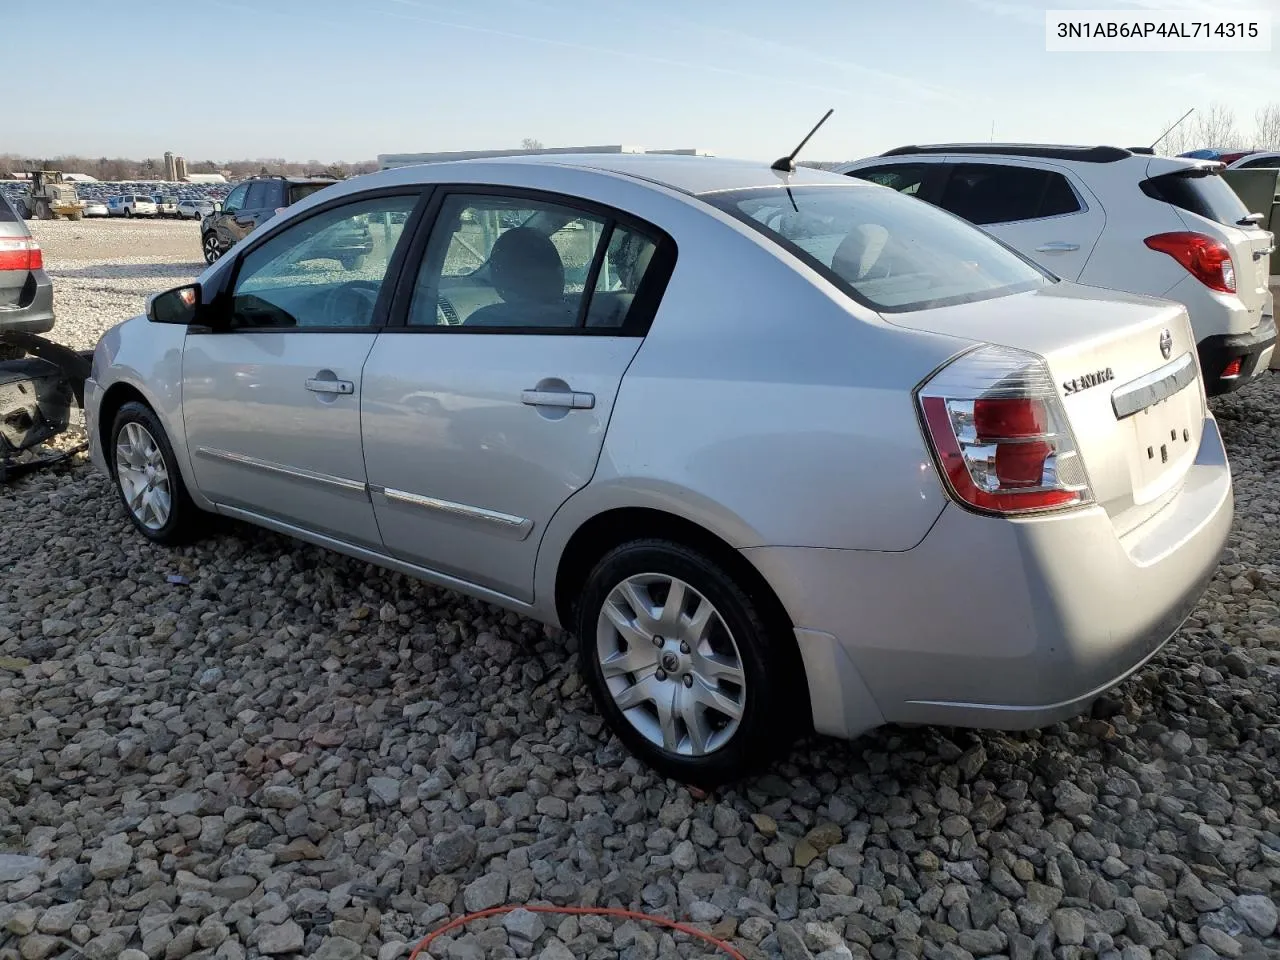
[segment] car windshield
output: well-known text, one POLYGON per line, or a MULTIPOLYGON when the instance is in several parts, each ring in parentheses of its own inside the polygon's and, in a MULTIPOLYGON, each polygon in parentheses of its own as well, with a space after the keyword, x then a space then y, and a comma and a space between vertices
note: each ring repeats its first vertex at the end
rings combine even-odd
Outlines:
POLYGON ((977 301, 1022 292, 1053 283, 1054 279, 977 228, 929 204, 886 188, 852 184, 753 189, 708 195, 702 198, 749 224, 836 283, 857 301, 878 311, 901 312, 977 301))

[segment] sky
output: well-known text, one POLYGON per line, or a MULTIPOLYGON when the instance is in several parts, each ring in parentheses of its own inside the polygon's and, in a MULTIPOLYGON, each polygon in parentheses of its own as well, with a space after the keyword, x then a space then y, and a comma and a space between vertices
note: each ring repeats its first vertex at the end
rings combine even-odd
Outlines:
POLYGON ((1280 99, 1280 0, 652 0, 59 0, 56 25, 40 4, 24 3, 5 11, 5 73, 28 92, 10 106, 1 150, 42 158, 62 154, 141 158, 171 150, 190 159, 368 160, 381 153, 510 148, 531 137, 548 146, 627 144, 653 149, 696 147, 724 156, 769 160, 788 152, 829 107, 836 111, 800 159, 851 160, 907 143, 985 140, 1148 144, 1189 108, 1226 103, 1247 131, 1259 106, 1280 99), (1270 10, 1273 20, 1273 50, 1265 53, 1050 53, 1045 50, 1044 10, 1072 8, 1270 10), (75 43, 21 43, 13 39, 62 32, 75 43))

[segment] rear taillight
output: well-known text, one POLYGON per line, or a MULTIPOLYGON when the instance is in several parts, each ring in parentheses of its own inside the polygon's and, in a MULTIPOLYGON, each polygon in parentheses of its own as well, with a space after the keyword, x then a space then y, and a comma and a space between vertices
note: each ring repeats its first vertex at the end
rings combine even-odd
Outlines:
POLYGON ((1224 369, 1221 375, 1221 379, 1233 379, 1239 377, 1242 365, 1241 358, 1237 357, 1230 362, 1224 369))
POLYGON ((967 353, 942 369, 917 392, 928 439, 951 494, 964 506, 978 511, 1006 515, 1054 510, 1091 503, 1093 499, 1071 430, 1044 361, 1035 355, 993 345, 967 353))
POLYGON ((0 237, 0 271, 31 271, 43 268, 43 257, 41 249, 35 240, 27 237, 11 238, 0 237))
POLYGON ((1234 265, 1228 248, 1220 242, 1208 236, 1192 232, 1170 232, 1147 237, 1144 242, 1149 248, 1169 255, 1206 286, 1213 290, 1226 293, 1236 293, 1236 282, 1234 265))

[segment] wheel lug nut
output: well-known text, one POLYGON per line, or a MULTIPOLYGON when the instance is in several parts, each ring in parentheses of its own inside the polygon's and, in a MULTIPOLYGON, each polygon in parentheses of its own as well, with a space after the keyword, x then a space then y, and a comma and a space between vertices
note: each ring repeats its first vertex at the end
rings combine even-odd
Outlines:
POLYGON ((685 687, 692 687, 693 679, 691 675, 686 674, 683 678, 683 682, 685 687))
POLYGON ((682 641, 680 644, 680 649, 683 654, 688 654, 691 652, 690 647, 688 643, 682 641))
POLYGON ((661 647, 664 645, 664 641, 662 637, 658 636, 654 636, 652 641, 655 647, 661 647))
POLYGON ((660 669, 656 671, 655 676, 658 681, 665 681, 667 678, 667 674, 662 670, 660 669))

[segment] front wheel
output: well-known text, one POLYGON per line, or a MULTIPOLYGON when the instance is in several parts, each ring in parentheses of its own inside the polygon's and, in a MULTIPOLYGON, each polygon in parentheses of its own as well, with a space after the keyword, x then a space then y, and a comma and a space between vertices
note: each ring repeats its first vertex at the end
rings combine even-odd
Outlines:
POLYGON ((578 608, 577 627, 581 673, 601 713, 627 748, 663 776, 709 788, 750 774, 786 750, 798 730, 795 714, 803 709, 804 698, 789 698, 794 680, 792 638, 782 630, 770 628, 768 615, 727 569, 705 554, 673 541, 646 539, 626 543, 605 554, 589 576, 578 608))
POLYGON ((108 450, 118 493, 133 526, 153 543, 176 545, 193 540, 202 530, 203 516, 188 494, 167 436, 156 414, 143 403, 132 401, 122 405, 113 422, 108 450))
POLYGON ((209 233, 204 236, 202 246, 205 262, 210 265, 216 262, 220 257, 222 253, 216 234, 209 233))

